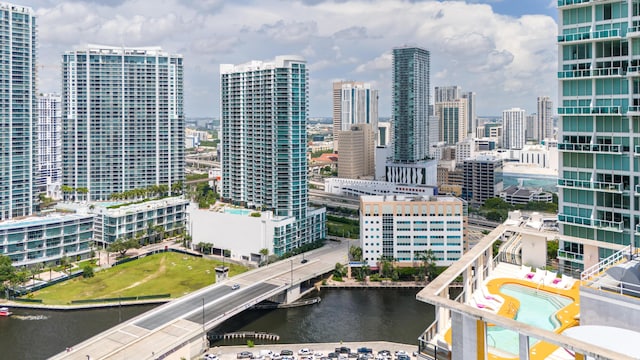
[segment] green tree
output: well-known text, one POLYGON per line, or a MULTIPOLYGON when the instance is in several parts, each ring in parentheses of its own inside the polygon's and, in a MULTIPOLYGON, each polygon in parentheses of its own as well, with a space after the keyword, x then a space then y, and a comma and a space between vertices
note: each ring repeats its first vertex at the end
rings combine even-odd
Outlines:
POLYGON ((436 277, 437 273, 436 262, 436 258, 431 249, 430 249, 425 252, 418 255, 418 258, 421 262, 420 269, 424 278, 428 280, 432 280, 436 277))
POLYGON ((90 278, 95 276, 93 268, 90 264, 85 264, 82 269, 83 271, 82 275, 84 279, 85 278, 90 278))
POLYGON ((69 194, 73 192, 75 190, 71 187, 66 185, 62 185, 61 188, 61 190, 63 194, 64 201, 68 201, 69 199, 69 194))
POLYGON ((89 191, 88 188, 84 187, 80 187, 76 189, 77 193, 83 194, 82 195, 82 199, 86 201, 87 199, 87 195, 89 191))
POLYGON ((362 261, 362 248, 352 245, 349 250, 349 252, 350 256, 353 261, 362 261))
POLYGON ((118 238, 112 243, 107 247, 107 251, 112 252, 116 252, 120 253, 120 257, 124 257, 126 253, 129 249, 136 248, 140 248, 140 244, 138 239, 134 238, 118 238))
POLYGON ((556 260, 558 253, 559 245, 559 241, 556 239, 547 242, 547 260, 550 261, 556 260))

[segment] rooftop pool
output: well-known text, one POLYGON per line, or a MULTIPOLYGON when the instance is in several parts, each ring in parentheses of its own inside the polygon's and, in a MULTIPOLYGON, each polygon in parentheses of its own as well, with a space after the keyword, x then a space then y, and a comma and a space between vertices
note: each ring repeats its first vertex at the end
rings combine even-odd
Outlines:
MULTIPOLYGON (((574 302, 571 298, 534 288, 517 284, 505 284, 500 287, 499 291, 504 294, 512 297, 516 299, 520 302, 520 306, 514 319, 521 322, 543 329, 552 331, 560 327, 560 323, 555 315, 559 310, 574 302)), ((512 330, 508 330, 498 326, 489 326, 487 332, 487 344, 490 348, 494 348, 513 355, 514 357, 518 357, 519 347, 519 338, 518 333, 512 330)), ((539 341, 538 339, 530 338, 530 347, 539 341)))
POLYGON ((230 208, 226 207, 225 209, 224 207, 224 213, 228 214, 237 215, 242 215, 246 216, 250 215, 253 211, 248 209, 242 209, 230 208))

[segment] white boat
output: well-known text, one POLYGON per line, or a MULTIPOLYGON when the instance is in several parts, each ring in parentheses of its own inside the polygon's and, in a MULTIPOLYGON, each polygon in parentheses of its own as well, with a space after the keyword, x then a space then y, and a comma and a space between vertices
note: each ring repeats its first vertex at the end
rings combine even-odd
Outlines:
POLYGON ((10 312, 8 307, 0 307, 0 316, 4 316, 7 317, 13 314, 10 312))

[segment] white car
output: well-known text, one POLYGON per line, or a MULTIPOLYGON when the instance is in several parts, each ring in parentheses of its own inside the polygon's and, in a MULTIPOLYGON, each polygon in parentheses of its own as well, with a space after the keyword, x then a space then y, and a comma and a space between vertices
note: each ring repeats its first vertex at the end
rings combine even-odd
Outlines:
POLYGON ((306 348, 303 348, 298 351, 299 356, 300 355, 312 355, 313 353, 314 352, 310 349, 306 348))
POLYGON ((240 285, 236 283, 237 284, 233 284, 231 288, 232 290, 236 290, 240 288, 240 285))
POLYGON ((214 354, 205 354, 204 356, 204 360, 219 360, 218 356, 214 354))

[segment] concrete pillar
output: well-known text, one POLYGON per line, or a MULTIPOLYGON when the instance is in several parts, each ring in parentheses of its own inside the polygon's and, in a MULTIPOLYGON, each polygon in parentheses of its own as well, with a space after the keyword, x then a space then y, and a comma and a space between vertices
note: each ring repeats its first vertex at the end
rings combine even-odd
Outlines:
POLYGON ((472 288, 473 280, 471 267, 467 267, 462 273, 463 277, 464 295, 464 302, 466 303, 470 302, 473 293, 472 288))
POLYGON ((529 354, 529 338, 528 336, 523 334, 519 334, 519 359, 522 360, 528 360, 530 359, 529 354))
POLYGON ((485 326, 482 322, 470 316, 456 312, 451 312, 452 338, 452 346, 451 350, 452 356, 452 360, 456 360, 477 359, 482 360, 486 359, 486 350, 485 341, 486 337, 485 326))
POLYGON ((288 304, 293 302, 299 299, 300 297, 300 284, 297 284, 287 289, 286 294, 286 303, 288 304))

